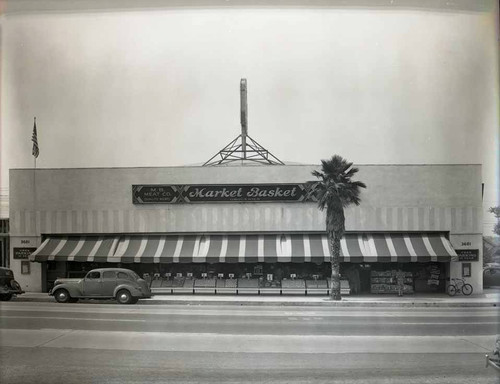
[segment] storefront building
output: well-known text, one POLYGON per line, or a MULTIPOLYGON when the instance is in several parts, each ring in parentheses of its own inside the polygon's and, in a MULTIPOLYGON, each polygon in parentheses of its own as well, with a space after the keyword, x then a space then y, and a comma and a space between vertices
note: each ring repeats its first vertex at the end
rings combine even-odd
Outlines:
MULTIPOLYGON (((324 214, 308 192, 314 187, 311 171, 319 169, 319 165, 245 165, 135 168, 49 169, 14 169, 10 171, 10 265, 25 291, 46 291, 57 277, 80 277, 94 267, 119 266, 132 269, 141 275, 148 274, 157 293, 190 292, 284 294, 326 294, 330 269, 324 214)), ((360 165, 356 179, 368 185, 361 195, 361 206, 346 209, 346 235, 342 241, 341 270, 344 292, 349 293, 395 293, 393 274, 400 268, 406 273, 405 292, 444 292, 449 278, 463 278, 472 285, 475 293, 482 293, 482 224, 481 165, 360 165)))

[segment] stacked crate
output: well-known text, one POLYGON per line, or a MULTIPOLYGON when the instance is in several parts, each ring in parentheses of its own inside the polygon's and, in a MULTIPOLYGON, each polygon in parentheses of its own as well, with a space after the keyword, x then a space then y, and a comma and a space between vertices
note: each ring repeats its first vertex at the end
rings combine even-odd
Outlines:
POLYGON ((301 294, 305 295, 306 293, 306 284, 304 280, 302 279, 283 279, 281 283, 282 289, 282 293, 285 294, 301 294))
POLYGON ((237 293, 240 294, 258 294, 259 292, 259 279, 251 278, 239 278, 237 282, 237 293))

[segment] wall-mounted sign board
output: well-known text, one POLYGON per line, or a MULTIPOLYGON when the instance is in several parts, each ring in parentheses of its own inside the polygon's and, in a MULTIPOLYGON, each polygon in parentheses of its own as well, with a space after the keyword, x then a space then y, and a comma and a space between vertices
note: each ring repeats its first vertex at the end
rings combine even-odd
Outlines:
POLYGON ((458 261, 478 261, 479 259, 479 250, 477 249, 463 249, 461 250, 456 250, 456 252, 458 257, 458 261))
POLYGON ((32 253, 36 251, 37 248, 28 247, 18 248, 14 247, 13 250, 13 259, 25 260, 29 259, 29 257, 32 253))
POLYGON ((298 202, 317 201, 314 194, 314 190, 318 184, 316 182, 287 184, 245 184, 223 185, 132 185, 132 196, 134 204, 165 204, 188 203, 201 203, 250 202, 298 202))

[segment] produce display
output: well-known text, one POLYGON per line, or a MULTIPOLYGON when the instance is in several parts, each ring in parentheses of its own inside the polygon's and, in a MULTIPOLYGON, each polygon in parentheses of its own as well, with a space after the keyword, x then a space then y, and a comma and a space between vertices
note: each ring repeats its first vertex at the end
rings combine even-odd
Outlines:
POLYGON ((237 288, 237 280, 235 279, 226 279, 225 282, 225 288, 237 288))
POLYGON ((257 279, 249 278, 251 279, 245 278, 239 278, 238 281, 238 288, 259 288, 259 280, 257 279))
POLYGON ((162 280, 158 279, 155 278, 151 283, 151 288, 160 288, 162 285, 162 280))
POLYGON ((326 289, 328 288, 326 280, 306 280, 306 287, 309 289, 326 289))
POLYGON ((162 281, 161 286, 163 288, 171 288, 173 285, 173 279, 168 278, 164 278, 162 281))
POLYGON ((271 280, 272 281, 263 280, 262 282, 261 280, 260 287, 263 288, 280 288, 281 286, 281 281, 271 280))
POLYGON ((179 287, 184 287, 185 278, 183 277, 176 277, 173 279, 172 286, 174 288, 179 287))
MULTIPOLYGON (((389 293, 398 294, 398 287, 396 277, 397 270, 388 270, 386 271, 371 271, 371 293, 389 293)), ((403 293, 413 293, 413 272, 405 272, 405 278, 404 282, 403 293)))
POLYGON ((211 279, 207 278, 205 279, 198 279, 194 280, 194 287, 200 287, 215 288, 216 284, 216 279, 212 278, 211 279))
POLYGON ((304 289, 305 291, 305 281, 301 279, 292 279, 294 280, 287 279, 283 279, 281 283, 282 288, 285 289, 304 289))
POLYGON ((428 281, 427 279, 427 284, 429 285, 433 285, 438 286, 439 284, 440 276, 440 272, 441 272, 438 266, 436 265, 432 265, 429 269, 430 275, 428 281))
MULTIPOLYGON (((327 290, 329 287, 327 280, 297 279, 269 280, 254 278, 213 278, 202 278, 180 277, 173 277, 155 278, 152 282, 152 288, 169 288, 173 289, 180 288, 227 288, 236 289, 240 288, 247 289, 264 289, 268 288, 281 289, 285 290, 290 289, 296 290, 317 289, 323 289, 327 290)), ((341 280, 341 288, 349 290, 349 286, 347 280, 341 280)))

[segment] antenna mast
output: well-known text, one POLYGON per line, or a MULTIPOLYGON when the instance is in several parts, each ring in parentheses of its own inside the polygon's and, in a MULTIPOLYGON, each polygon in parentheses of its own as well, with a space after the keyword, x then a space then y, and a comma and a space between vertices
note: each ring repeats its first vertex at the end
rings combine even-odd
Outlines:
POLYGON ((241 122, 241 136, 242 142, 243 158, 246 159, 246 140, 248 133, 248 115, 247 92, 247 84, 246 79, 241 79, 240 84, 240 100, 241 122))
POLYGON ((240 112, 241 132, 238 136, 204 164, 204 166, 210 166, 226 164, 232 162, 239 161, 242 163, 258 163, 268 165, 284 165, 284 163, 273 155, 248 135, 248 113, 247 90, 247 79, 241 79, 240 84, 240 112))

